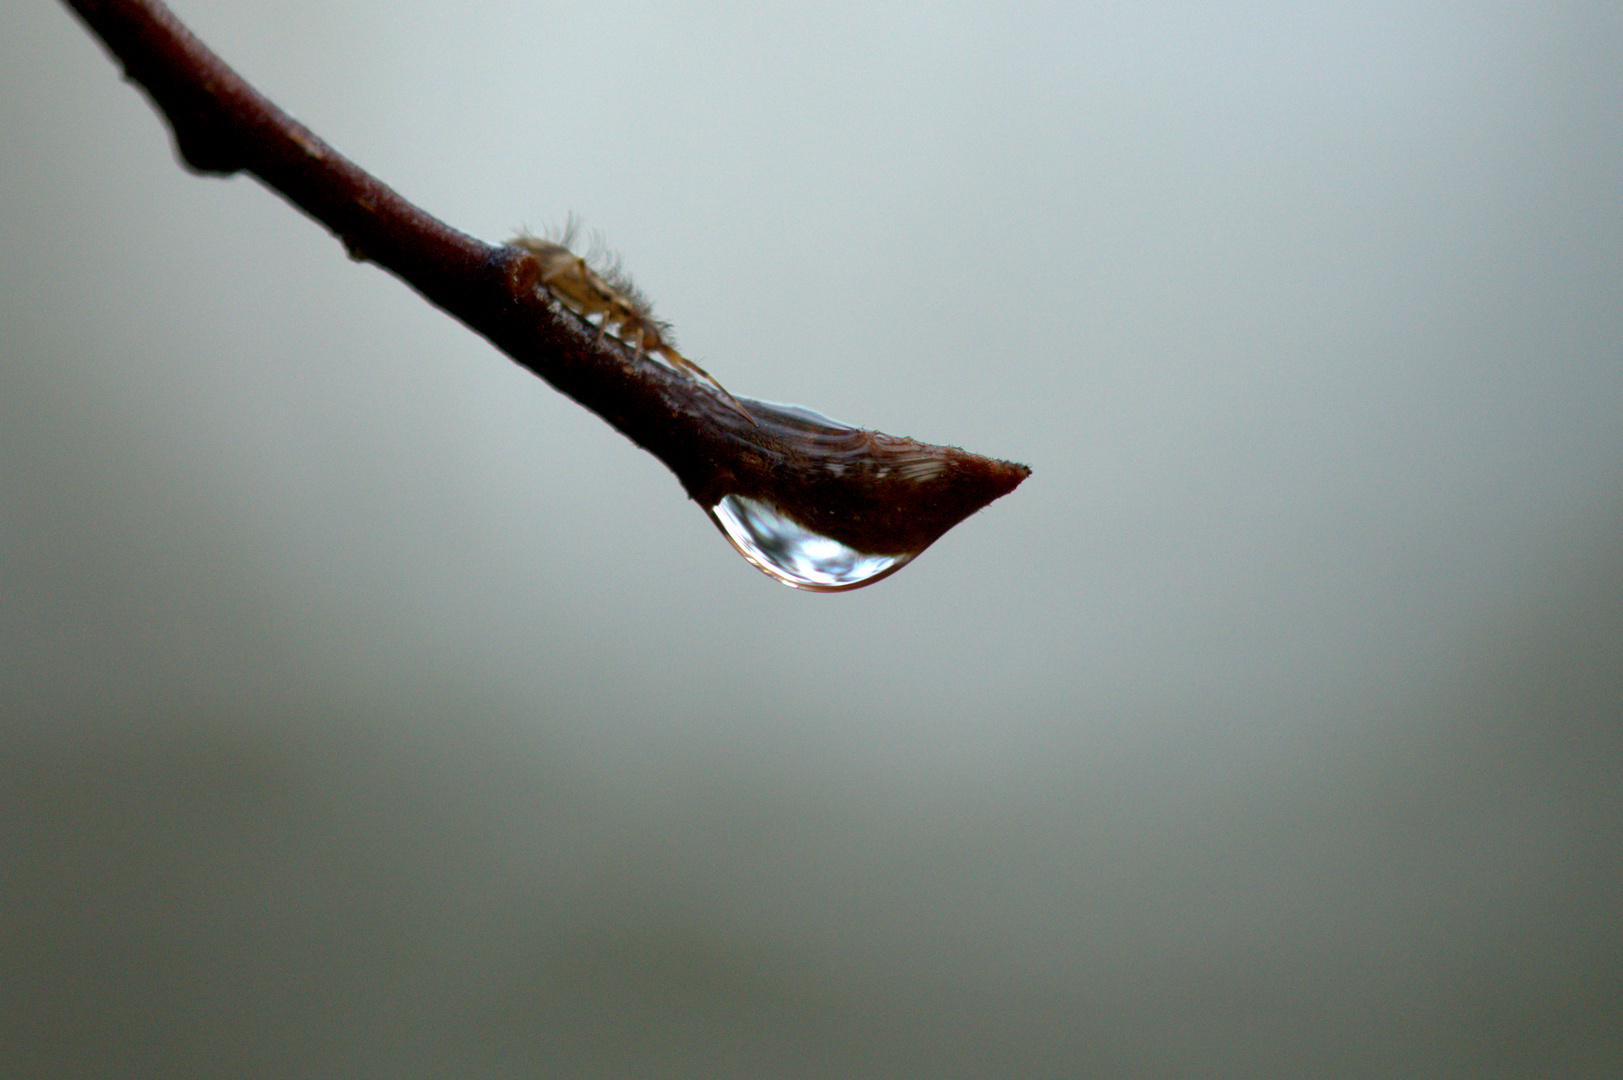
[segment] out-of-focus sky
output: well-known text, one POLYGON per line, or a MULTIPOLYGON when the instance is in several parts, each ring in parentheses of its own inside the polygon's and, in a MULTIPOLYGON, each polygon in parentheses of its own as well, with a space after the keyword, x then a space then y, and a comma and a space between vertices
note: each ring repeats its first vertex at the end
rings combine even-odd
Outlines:
POLYGON ((578 214, 607 238, 690 354, 735 392, 1033 465, 1032 478, 883 584, 847 595, 796 594, 747 567, 661 465, 246 178, 202 179, 178 169, 165 127, 63 6, 32 0, 0 11, 0 644, 2 1052, 34 1074, 275 1071, 292 1075, 1615 1076, 1623 1066, 1623 282, 1623 16, 1593 4, 819 5, 180 1, 175 10, 240 72, 332 144, 443 220, 492 242, 578 214))

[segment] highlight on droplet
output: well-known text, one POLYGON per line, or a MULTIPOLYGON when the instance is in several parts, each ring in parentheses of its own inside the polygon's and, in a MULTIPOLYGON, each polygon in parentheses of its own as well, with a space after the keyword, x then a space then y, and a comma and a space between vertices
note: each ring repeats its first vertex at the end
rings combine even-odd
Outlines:
POLYGON ((727 495, 707 511, 741 556, 765 573, 788 586, 814 591, 838 591, 852 589, 876 582, 910 562, 913 554, 866 554, 803 526, 767 503, 743 496, 727 495))

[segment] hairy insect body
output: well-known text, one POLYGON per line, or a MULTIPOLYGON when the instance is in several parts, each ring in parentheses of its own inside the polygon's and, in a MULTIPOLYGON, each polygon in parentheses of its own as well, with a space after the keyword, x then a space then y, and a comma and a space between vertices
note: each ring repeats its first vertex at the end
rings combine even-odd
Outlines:
POLYGON ((712 387, 753 424, 754 418, 709 373, 677 351, 669 336, 669 325, 653 317, 650 303, 634 288, 615 263, 598 270, 568 247, 574 231, 572 226, 564 235, 561 242, 521 233, 512 243, 534 255, 541 265, 540 283, 555 300, 587 321, 596 318, 598 343, 611 331, 616 339, 643 355, 657 354, 671 366, 712 387))

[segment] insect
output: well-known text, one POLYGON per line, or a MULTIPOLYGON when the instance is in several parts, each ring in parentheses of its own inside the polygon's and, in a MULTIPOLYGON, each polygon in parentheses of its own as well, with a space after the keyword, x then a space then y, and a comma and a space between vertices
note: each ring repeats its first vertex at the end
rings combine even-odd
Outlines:
MULTIPOLYGON (((641 355, 657 354, 675 369, 709 385, 752 424, 755 420, 713 376, 678 352, 670 336, 669 325, 653 316, 650 303, 632 284, 616 260, 597 259, 598 269, 571 249, 578 230, 576 221, 572 218, 558 239, 541 238, 522 231, 511 243, 533 254, 541 264, 540 283, 558 303, 588 322, 596 315, 597 343, 612 331, 615 338, 641 355)), ((599 255, 599 245, 594 241, 592 255, 599 255)))

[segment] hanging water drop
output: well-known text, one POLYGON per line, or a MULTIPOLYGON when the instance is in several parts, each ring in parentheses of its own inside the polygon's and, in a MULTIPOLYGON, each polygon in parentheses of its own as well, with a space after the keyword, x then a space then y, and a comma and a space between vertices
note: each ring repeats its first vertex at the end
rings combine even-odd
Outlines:
POLYGON ((895 572, 912 559, 911 554, 880 554, 860 552, 835 539, 812 531, 765 502, 729 494, 708 510, 710 515, 739 553, 760 570, 788 586, 815 591, 840 591, 862 587, 895 572))

